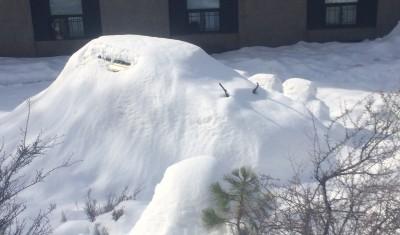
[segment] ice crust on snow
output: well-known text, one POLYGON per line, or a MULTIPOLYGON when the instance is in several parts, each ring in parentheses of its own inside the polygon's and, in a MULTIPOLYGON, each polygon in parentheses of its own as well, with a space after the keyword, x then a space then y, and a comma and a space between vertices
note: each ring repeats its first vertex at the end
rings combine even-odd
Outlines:
MULTIPOLYGON (((58 78, 50 87, 31 99, 32 106, 30 119, 29 140, 42 131, 45 138, 57 135, 62 136, 62 143, 51 150, 45 162, 37 162, 32 168, 51 168, 71 156, 81 162, 69 169, 57 173, 31 192, 26 194, 24 198, 47 198, 37 204, 37 208, 45 207, 50 202, 58 203, 60 210, 68 211, 76 201, 84 198, 88 189, 92 188, 96 198, 104 198, 108 192, 117 192, 127 185, 132 188, 143 183, 146 187, 139 200, 150 201, 150 205, 157 205, 159 198, 169 198, 169 204, 178 199, 183 200, 192 194, 182 190, 189 182, 181 180, 170 187, 171 180, 165 180, 160 189, 154 194, 155 187, 162 179, 166 169, 174 164, 197 156, 212 156, 225 167, 224 173, 228 173, 230 169, 244 165, 254 166, 260 171, 282 178, 290 177, 291 160, 305 161, 310 146, 309 131, 312 124, 308 109, 301 103, 292 100, 279 93, 262 90, 255 96, 252 92, 254 85, 232 69, 218 62, 196 46, 179 41, 141 36, 107 36, 92 41, 72 56, 58 78), (129 60, 134 65, 118 73, 109 72, 103 62, 98 59, 99 52, 111 58, 129 60), (219 81, 227 88, 232 97, 225 98, 219 86, 219 81), (175 188, 176 192, 161 188, 175 188)), ((0 135, 6 138, 8 151, 17 143, 20 137, 17 130, 24 126, 28 106, 22 104, 14 110, 0 117, 0 135)), ((159 231, 170 235, 179 228, 168 222, 163 221, 163 217, 151 217, 149 213, 160 213, 173 216, 188 205, 182 200, 182 205, 160 207, 152 206, 143 214, 147 217, 140 218, 137 229, 151 228, 159 224, 159 231)), ((184 178, 186 173, 198 180, 199 184, 197 197, 206 197, 204 187, 214 178, 205 171, 195 177, 191 172, 196 172, 196 164, 187 164, 178 176, 184 178)), ((185 209, 187 214, 196 214, 203 205, 193 201, 193 207, 185 209)), ((207 165, 214 161, 207 157, 202 157, 201 164, 207 165)), ((200 228, 198 223, 188 230, 188 235, 200 228)), ((134 221, 127 226, 134 227, 134 221)), ((192 189, 198 188, 195 183, 192 189)), ((167 173, 166 177, 175 173, 167 173)))

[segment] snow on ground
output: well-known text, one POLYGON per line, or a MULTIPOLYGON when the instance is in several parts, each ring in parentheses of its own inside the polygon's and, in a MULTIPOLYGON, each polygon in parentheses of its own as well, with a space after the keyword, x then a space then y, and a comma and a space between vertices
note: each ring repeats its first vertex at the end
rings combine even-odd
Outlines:
POLYGON ((35 95, 49 86, 55 79, 64 66, 67 59, 67 57, 36 58, 8 58, 0 57, 0 116, 4 113, 12 111, 15 107, 31 96, 35 95))
MULTIPOLYGON (((307 154, 311 146, 310 131, 313 124, 308 109, 301 103, 294 101, 278 92, 259 90, 257 94, 251 93, 255 85, 230 68, 220 63, 196 46, 178 41, 140 36, 109 36, 94 40, 72 56, 58 78, 45 90, 31 99, 32 107, 30 117, 30 138, 43 131, 43 138, 57 135, 62 136, 62 143, 51 150, 47 159, 32 166, 32 169, 53 167, 71 155, 82 162, 66 170, 61 171, 24 196, 27 200, 31 198, 47 198, 36 205, 42 207, 51 202, 58 204, 59 209, 79 220, 83 217, 81 208, 77 210, 76 201, 83 200, 90 187, 99 199, 111 192, 119 191, 127 185, 131 188, 144 184, 145 188, 140 198, 141 202, 150 202, 149 208, 144 210, 145 216, 133 231, 138 230, 142 234, 173 234, 180 230, 162 217, 153 217, 154 213, 164 214, 168 217, 183 212, 198 216, 204 204, 193 199, 192 203, 185 203, 184 198, 196 193, 184 188, 190 182, 184 181, 174 183, 168 179, 174 170, 168 170, 162 187, 172 190, 158 190, 154 196, 155 187, 162 179, 167 168, 184 160, 202 156, 206 166, 212 157, 222 162, 227 172, 233 168, 245 165, 253 166, 276 177, 287 178, 291 169, 291 160, 302 162, 308 159, 307 154), (111 72, 109 59, 128 61, 131 65, 119 72, 111 72), (166 207, 155 208, 158 198, 170 198, 166 207), (229 90, 230 98, 224 97, 220 82, 229 90), (151 227, 156 230, 144 230, 151 227)), ((6 148, 10 149, 20 139, 19 128, 24 126, 28 110, 26 104, 22 104, 12 111, 0 116, 0 133, 7 141, 6 148)), ((192 185, 199 190, 197 198, 204 198, 213 177, 201 173, 210 171, 197 169, 197 164, 190 164, 177 174, 182 178, 195 179, 200 183, 192 185)), ((189 235, 202 231, 201 223, 193 223, 186 228, 189 235)), ((111 234, 121 234, 110 226, 111 234)), ((134 221, 126 226, 134 227, 134 221)), ((91 229, 86 227, 82 234, 91 229)), ((53 222, 58 225, 58 220, 53 222)))
MULTIPOLYGON (((37 166, 51 167, 72 154, 83 162, 66 171, 62 171, 32 192, 25 194, 25 198, 46 198, 37 207, 53 202, 59 205, 58 214, 63 210, 69 219, 66 223, 60 223, 58 217, 53 220, 56 235, 77 234, 87 235, 93 233, 96 224, 87 222, 80 206, 75 203, 83 199, 88 189, 92 188, 97 197, 103 198, 111 191, 119 191, 126 185, 134 187, 143 183, 146 187, 139 200, 122 204, 128 213, 115 223, 109 214, 101 215, 96 222, 107 228, 111 235, 135 234, 146 235, 205 234, 199 217, 201 210, 209 203, 208 186, 231 169, 244 164, 253 166, 266 173, 285 178, 291 175, 290 160, 304 161, 310 146, 311 113, 322 123, 341 112, 345 105, 352 105, 371 93, 400 88, 400 26, 386 38, 358 43, 301 43, 291 46, 275 48, 255 47, 214 55, 223 65, 195 46, 177 41, 137 36, 125 36, 103 37, 90 43, 72 56, 57 80, 42 92, 32 98, 31 137, 42 130, 45 136, 63 135, 63 143, 50 152, 51 157, 37 166), (132 64, 127 69, 117 73, 109 71, 110 65, 108 58, 127 61, 132 64), (231 97, 225 98, 219 86, 219 81, 227 88, 231 97), (261 86, 256 95, 251 94, 256 82, 261 86)), ((8 141, 8 148, 19 139, 19 129, 25 121, 27 110, 26 105, 17 106, 23 99, 40 92, 57 73, 52 64, 63 63, 66 57, 41 60, 0 59, 0 82, 0 132, 8 141), (36 70, 35 79, 29 80, 24 71, 36 70), (34 70, 37 67, 54 68, 54 74, 45 69, 34 70), (15 81, 11 82, 11 71, 16 71, 15 81)))
MULTIPOLYGON (((100 231, 105 227, 110 234, 111 235, 124 235, 128 234, 133 224, 135 224, 139 219, 142 213, 146 207, 147 203, 135 201, 126 201, 117 206, 116 210, 122 209, 124 212, 123 216, 116 221, 113 220, 112 216, 112 212, 104 214, 98 217, 94 223, 89 222, 87 218, 82 216, 82 213, 75 213, 75 214, 70 211, 69 213, 64 211, 67 221, 59 223, 56 227, 53 234, 56 235, 84 235, 88 234, 90 235, 94 234, 95 227, 98 226, 98 230, 100 231)), ((58 218, 58 223, 61 217, 58 218)))
POLYGON ((215 55, 218 60, 237 70, 243 75, 247 77, 262 73, 285 81, 292 78, 300 78, 312 81, 317 89, 317 98, 323 101, 330 109, 332 116, 338 115, 343 109, 344 103, 351 106, 360 99, 376 91, 400 89, 400 25, 389 35, 381 39, 356 43, 310 43, 300 42, 295 45, 275 48, 259 47, 250 47, 215 55))
POLYGON ((64 66, 67 59, 64 55, 59 57, 39 58, 10 58, 0 57, 0 85, 5 86, 5 85, 22 84, 39 82, 48 81, 53 81, 58 75, 61 70, 64 66))

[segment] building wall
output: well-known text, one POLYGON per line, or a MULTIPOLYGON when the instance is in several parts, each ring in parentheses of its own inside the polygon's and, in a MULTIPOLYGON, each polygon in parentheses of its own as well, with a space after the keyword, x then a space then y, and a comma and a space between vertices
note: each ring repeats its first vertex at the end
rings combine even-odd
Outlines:
POLYGON ((372 39, 377 36, 377 32, 376 28, 370 27, 372 28, 355 28, 335 29, 331 29, 311 30, 307 31, 305 40, 311 42, 327 42, 331 41, 350 42, 354 42, 361 41, 365 39, 372 39))
POLYGON ((61 41, 39 41, 34 43, 36 52, 36 56, 44 57, 58 55, 67 55, 72 53, 78 50, 90 40, 63 40, 61 41))
POLYGON ((221 52, 229 50, 238 49, 240 46, 240 39, 239 34, 213 33, 206 33, 202 34, 196 34, 180 36, 175 36, 171 38, 185 41, 199 46, 209 52, 221 52))
POLYGON ((305 34, 306 16, 306 0, 293 0, 289 1, 275 0, 259 0, 243 1, 239 1, 239 32, 235 34, 222 34, 208 33, 179 36, 175 38, 196 44, 204 48, 210 52, 217 52, 235 49, 244 46, 274 46, 291 44, 303 39, 305 34))
POLYGON ((88 41, 82 40, 52 41, 47 41, 35 42, 34 38, 30 5, 29 0, 0 0, 0 57, 7 57, 5 56, 19 57, 49 56, 71 54, 71 52, 75 51, 88 41))
POLYGON ((376 27, 362 28, 331 29, 313 30, 307 31, 306 36, 306 41, 317 42, 340 41, 350 42, 354 41, 360 41, 366 39, 372 39, 383 36, 389 33, 397 24, 400 19, 400 0, 378 0, 378 6, 377 25, 376 27))
POLYGON ((305 34, 306 20, 306 6, 307 0, 292 0, 288 1, 276 0, 254 0, 248 1, 240 1, 240 11, 239 15, 240 19, 239 23, 240 39, 241 46, 253 46, 257 45, 272 46, 285 45, 294 43, 303 39, 305 34))
MULTIPOLYGON (((307 30, 307 0, 239 0, 239 32, 234 34, 197 34, 173 37, 199 45, 211 52, 216 52, 238 48, 244 46, 277 46, 295 43, 302 40, 319 42, 332 41, 359 41, 366 38, 372 38, 385 35, 390 32, 400 19, 400 0, 379 0, 377 28, 369 28, 340 29, 318 30, 307 30)), ((0 56, 45 56, 65 54, 70 54, 85 44, 88 40, 53 41, 34 42, 29 0, 0 0, 0 56)), ((116 34, 139 34, 164 37, 169 37, 169 21, 168 0, 100 0, 103 35, 116 34)))
POLYGON ((152 36, 160 36, 167 37, 169 34, 169 22, 168 1, 166 0, 100 0, 103 34, 109 35, 110 34, 140 34, 152 36))
POLYGON ((30 7, 27 0, 0 0, 0 56, 34 56, 35 54, 32 24, 31 20, 30 7))
POLYGON ((399 23, 400 19, 400 0, 379 0, 378 14, 377 35, 378 36, 383 36, 391 32, 392 29, 399 23))

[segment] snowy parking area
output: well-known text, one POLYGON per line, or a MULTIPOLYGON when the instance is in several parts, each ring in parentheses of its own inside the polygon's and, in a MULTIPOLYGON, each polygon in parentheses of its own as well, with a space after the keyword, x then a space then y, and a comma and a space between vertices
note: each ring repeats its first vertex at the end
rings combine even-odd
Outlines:
POLYGON ((57 203, 57 216, 64 212, 69 221, 61 223, 58 217, 51 220, 56 235, 90 234, 97 225, 85 219, 82 201, 88 191, 93 189, 94 196, 104 199, 109 192, 117 192, 126 185, 133 189, 139 185, 145 185, 137 200, 121 205, 128 211, 119 221, 112 221, 110 212, 99 216, 97 222, 107 227, 112 235, 206 234, 199 220, 202 209, 207 206, 209 186, 231 169, 246 164, 280 179, 291 178, 292 160, 309 161, 310 131, 324 130, 326 122, 366 96, 382 91, 398 90, 400 86, 400 26, 388 36, 381 39, 356 43, 299 43, 295 45, 275 48, 252 47, 210 56, 195 46, 180 41, 132 35, 102 37, 91 42, 71 57, 33 58, 0 58, 0 137, 4 137, 13 144, 19 142, 19 127, 26 125, 27 106, 18 106, 32 96, 29 139, 45 130, 44 137, 61 136, 64 140, 49 153, 50 158, 36 162, 30 169, 49 168, 72 156, 82 161, 66 171, 57 173, 43 184, 24 195, 28 200, 36 198, 34 206, 41 208, 53 201, 57 203), (124 61, 123 69, 109 69, 114 61, 124 61), (225 96, 219 84, 226 87, 229 97, 225 96), (258 82, 259 90, 253 91, 258 82))

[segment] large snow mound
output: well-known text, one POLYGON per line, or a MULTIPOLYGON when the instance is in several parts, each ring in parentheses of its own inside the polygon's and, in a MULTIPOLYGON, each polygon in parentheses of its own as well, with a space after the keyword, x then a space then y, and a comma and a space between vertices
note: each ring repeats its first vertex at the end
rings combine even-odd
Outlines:
MULTIPOLYGON (((89 187, 100 196, 120 189, 127 185, 133 188, 144 183, 145 190, 141 195, 141 200, 151 200, 155 187, 168 167, 183 160, 198 156, 213 156, 228 169, 244 165, 249 165, 275 177, 288 178, 291 174, 291 161, 302 162, 308 158, 312 123, 308 109, 302 103, 298 103, 278 93, 260 90, 256 95, 252 93, 254 85, 232 69, 221 64, 196 46, 179 41, 141 36, 107 36, 92 41, 72 56, 58 78, 50 87, 31 99, 29 138, 33 138, 42 131, 42 137, 61 136, 62 142, 49 151, 49 157, 32 167, 50 168, 71 156, 81 162, 66 170, 60 171, 25 197, 29 198, 47 198, 37 203, 42 207, 50 202, 57 203, 60 208, 68 212, 69 207, 75 207, 75 202, 83 199, 89 187), (228 90, 230 97, 225 98, 219 82, 228 90), (123 70, 115 73, 115 66, 123 70)), ((9 151, 20 138, 19 129, 24 126, 28 105, 22 104, 14 110, 0 117, 0 136, 5 138, 9 151)), ((177 212, 180 207, 159 208, 165 216, 177 212)), ((154 201, 159 199, 166 190, 158 189, 154 201)), ((185 187, 187 181, 177 181, 175 188, 185 187)), ((194 164, 184 169, 189 171, 197 169, 194 164)), ((167 223, 164 234, 172 234, 167 223)), ((157 208, 151 207, 151 213, 157 213, 157 208)), ((148 227, 155 226, 148 220, 148 227)))
POLYGON ((185 160, 175 164, 167 169, 163 178, 159 185, 157 185, 154 196, 152 200, 129 235, 134 235, 138 234, 143 235, 167 235, 186 234, 199 235, 208 233, 202 226, 201 217, 201 213, 203 209, 208 207, 210 200, 210 185, 220 178, 222 173, 225 169, 223 164, 219 164, 214 157, 197 157, 185 160))

